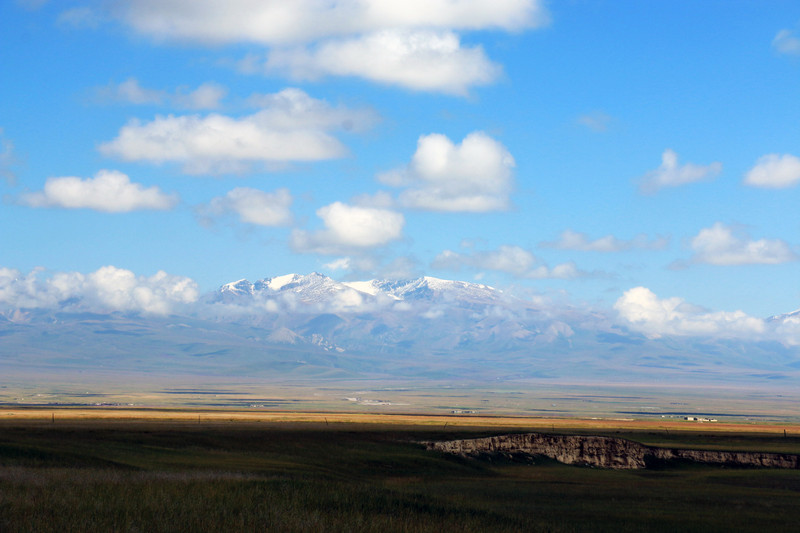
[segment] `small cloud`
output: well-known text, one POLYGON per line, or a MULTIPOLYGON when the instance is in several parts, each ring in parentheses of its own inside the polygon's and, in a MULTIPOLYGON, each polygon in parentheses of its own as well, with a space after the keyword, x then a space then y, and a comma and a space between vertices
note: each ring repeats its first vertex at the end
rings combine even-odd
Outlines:
POLYGON ((407 207, 424 210, 450 212, 486 212, 507 210, 510 204, 509 196, 513 187, 513 177, 514 159, 504 145, 479 131, 470 134, 457 146, 447 136, 439 134, 424 135, 419 138, 416 151, 410 163, 405 167, 378 175, 378 180, 387 185, 407 188, 399 194, 399 204, 407 207))
POLYGON ((363 250, 385 245, 401 238, 405 220, 402 214, 387 209, 353 206, 338 202, 317 209, 316 215, 323 220, 324 229, 314 232, 295 230, 291 237, 291 245, 297 252, 336 255, 348 250, 363 250))
POLYGON ((690 163, 678 165, 678 156, 672 149, 666 149, 662 155, 662 163, 659 168, 644 175, 640 180, 640 192, 644 194, 653 194, 665 187, 675 187, 697 182, 711 180, 717 177, 722 170, 722 164, 718 162, 703 166, 690 163))
POLYGON ((102 102, 116 102, 133 104, 138 105, 158 105, 165 101, 167 94, 165 91, 147 89, 141 86, 136 78, 130 78, 116 85, 112 83, 106 86, 98 88, 94 90, 97 99, 102 102))
POLYGON ((128 212, 142 210, 169 210, 179 202, 178 196, 165 194, 156 186, 146 188, 139 184, 131 182, 128 176, 118 171, 110 170, 101 170, 92 178, 64 177, 48 178, 42 191, 23 194, 20 198, 20 203, 35 208, 52 207, 70 209, 89 209, 111 213, 128 212))
POLYGON ((593 112, 579 116, 577 119, 577 123, 595 132, 603 132, 607 131, 612 121, 612 117, 609 115, 601 111, 593 111, 593 112))
POLYGON ((14 185, 16 181, 16 176, 12 169, 13 166, 17 164, 17 160, 14 154, 14 144, 2 134, 4 129, 0 128, 0 179, 5 179, 9 184, 14 185))
POLYGON ((388 193, 384 191, 379 191, 374 194, 363 194, 353 197, 352 202, 355 205, 363 207, 372 207, 386 209, 391 209, 395 207, 396 203, 393 197, 388 193))
POLYGON ((748 235, 742 232, 734 232, 733 228, 718 222, 711 227, 702 229, 691 241, 691 247, 694 252, 692 263, 704 263, 723 266, 753 264, 779 264, 794 261, 798 259, 797 255, 786 242, 778 239, 772 240, 763 239, 757 240, 751 240, 748 235))
POLYGON ((775 50, 782 54, 793 55, 800 55, 800 38, 796 37, 792 31, 787 29, 782 29, 777 33, 772 42, 772 45, 775 50))
POLYGON ((432 268, 457 271, 464 267, 479 270, 488 270, 506 273, 518 278, 531 279, 571 279, 585 276, 588 274, 579 270, 574 263, 570 262, 557 265, 551 268, 544 264, 534 255, 530 252, 517 246, 504 245, 495 250, 483 251, 475 251, 468 253, 460 253, 449 250, 444 251, 435 257, 431 264, 432 268))
POLYGON ((149 89, 141 86, 136 78, 130 78, 118 84, 111 83, 103 87, 95 89, 95 98, 101 103, 121 103, 139 105, 160 105, 169 104, 177 108, 198 110, 203 109, 216 109, 220 107, 221 101, 227 94, 227 89, 221 85, 211 82, 204 83, 194 90, 189 91, 185 88, 178 88, 173 94, 163 90, 149 89))
POLYGON ((800 158, 789 154, 770 154, 760 157, 754 167, 748 171, 743 182, 750 186, 768 188, 787 188, 800 183, 800 158))
POLYGON ((204 218, 213 218, 235 213, 243 223, 264 226, 284 226, 292 223, 292 217, 290 209, 292 202, 292 197, 287 189, 279 189, 274 192, 265 192, 260 190, 244 187, 239 187, 229 191, 225 196, 213 198, 207 205, 201 206, 196 210, 204 218))
POLYGON ((26 9, 35 10, 39 9, 50 1, 48 0, 16 0, 16 3, 26 9))
POLYGON ((87 7, 75 7, 67 10, 61 13, 57 20, 58 24, 64 26, 79 29, 96 29, 105 20, 104 16, 97 11, 87 7))
POLYGON ((650 250, 661 250, 667 247, 670 241, 668 237, 658 237, 649 240, 645 234, 640 234, 629 240, 621 240, 612 235, 608 235, 591 241, 586 234, 577 232, 567 229, 561 235, 558 241, 543 242, 539 245, 546 248, 581 251, 608 252, 619 252, 637 249, 650 250))
POLYGON ((247 100, 248 105, 268 114, 272 123, 279 127, 287 129, 294 127, 301 128, 314 128, 319 127, 327 129, 349 132, 361 132, 369 130, 378 122, 380 118, 377 112, 369 108, 351 109, 340 105, 334 106, 324 100, 312 98, 302 90, 295 88, 287 88, 275 93, 254 93, 247 100))
POLYGON ((211 82, 207 82, 202 84, 196 89, 187 93, 177 92, 172 100, 176 106, 187 109, 216 109, 220 107, 221 101, 227 94, 227 89, 221 85, 211 82))
POLYGON ((350 270, 352 265, 351 257, 343 257, 330 262, 323 265, 326 269, 333 270, 350 270))

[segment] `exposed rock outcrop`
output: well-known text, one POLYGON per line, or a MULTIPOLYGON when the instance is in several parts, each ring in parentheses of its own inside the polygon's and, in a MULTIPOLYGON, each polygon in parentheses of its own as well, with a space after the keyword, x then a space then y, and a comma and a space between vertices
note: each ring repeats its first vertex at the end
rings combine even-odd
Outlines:
POLYGON ((598 436, 574 436, 529 433, 494 436, 482 438, 423 443, 430 449, 463 456, 508 455, 545 456, 566 464, 584 465, 615 469, 641 469, 655 464, 679 461, 691 461, 701 463, 749 467, 787 468, 794 469, 800 468, 800 456, 793 454, 676 449, 652 447, 624 439, 598 436))

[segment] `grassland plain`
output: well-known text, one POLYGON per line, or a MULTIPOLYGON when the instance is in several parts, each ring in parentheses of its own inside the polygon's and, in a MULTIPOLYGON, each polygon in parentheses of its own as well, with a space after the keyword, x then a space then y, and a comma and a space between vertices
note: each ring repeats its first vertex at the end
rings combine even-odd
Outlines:
POLYGON ((103 410, 26 411, 0 420, 0 531, 450 531, 796 531, 800 518, 800 470, 737 469, 692 465, 645 471, 615 471, 567 466, 548 461, 487 463, 425 451, 418 441, 483 436, 550 424, 553 431, 617 435, 648 444, 723 449, 760 449, 800 453, 800 438, 793 426, 784 438, 781 428, 773 426, 712 428, 658 427, 626 421, 618 426, 589 420, 481 419, 465 417, 358 417, 348 413, 263 413, 259 420, 224 411, 161 411, 150 413, 103 410))

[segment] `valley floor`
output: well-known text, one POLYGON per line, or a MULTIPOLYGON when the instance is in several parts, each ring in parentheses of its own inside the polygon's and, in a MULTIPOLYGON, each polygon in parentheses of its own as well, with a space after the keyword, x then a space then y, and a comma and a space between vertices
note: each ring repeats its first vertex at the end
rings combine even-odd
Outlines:
MULTIPOLYGON (((543 459, 522 463, 465 459, 426 450, 418 441, 473 437, 528 429, 536 419, 402 416, 396 418, 332 413, 269 413, 256 420, 233 411, 172 411, 66 410, 4 411, 0 417, 0 531, 659 531, 793 531, 800 518, 800 470, 740 469, 693 465, 641 471, 616 471, 568 466, 543 459)), ((780 450, 800 453, 800 428, 792 425, 786 435, 776 426, 703 427, 701 431, 655 426, 648 423, 539 419, 557 433, 611 434, 653 445, 678 445, 695 448, 780 450)))

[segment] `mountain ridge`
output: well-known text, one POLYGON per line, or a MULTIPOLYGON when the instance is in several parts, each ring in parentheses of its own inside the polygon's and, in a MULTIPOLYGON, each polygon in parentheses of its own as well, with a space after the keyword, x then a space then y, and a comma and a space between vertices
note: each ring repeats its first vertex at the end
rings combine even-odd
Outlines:
POLYGON ((315 271, 307 275, 291 274, 264 278, 251 283, 247 278, 224 284, 215 292, 223 298, 229 295, 235 297, 263 295, 276 295, 289 292, 296 294, 304 301, 318 301, 323 297, 351 290, 366 298, 376 298, 383 297, 398 301, 409 299, 417 300, 445 295, 450 299, 456 297, 487 301, 498 299, 503 292, 487 285, 452 280, 448 280, 427 276, 409 279, 374 279, 363 281, 338 282, 329 277, 315 271))
MULTIPOLYGON (((338 281, 317 272, 263 278, 254 282, 242 279, 224 284, 178 314, 159 316, 128 312, 99 313, 76 306, 69 311, 41 309, 0 312, 0 362, 7 366, 85 369, 148 369, 153 372, 195 372, 242 376, 268 376, 272 379, 315 378, 448 379, 493 380, 526 379, 613 380, 689 382, 784 383, 800 382, 800 347, 771 339, 677 335, 652 336, 608 313, 567 306, 547 306, 483 284, 427 277, 399 280, 338 281)), ((796 312, 776 319, 775 327, 793 327, 796 312)))

